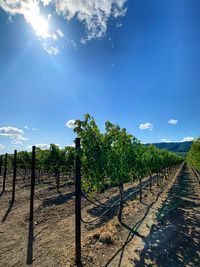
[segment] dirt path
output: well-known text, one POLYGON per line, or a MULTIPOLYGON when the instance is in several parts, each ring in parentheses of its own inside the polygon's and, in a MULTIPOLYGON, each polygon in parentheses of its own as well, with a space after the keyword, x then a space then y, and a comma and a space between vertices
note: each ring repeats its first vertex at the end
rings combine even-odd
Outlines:
POLYGON ((191 168, 187 165, 185 165, 174 186, 169 191, 167 197, 163 195, 161 198, 162 203, 157 202, 152 208, 152 210, 147 217, 138 230, 140 237, 133 238, 126 246, 120 259, 114 262, 112 266, 119 266, 123 267, 134 266, 139 267, 148 266, 171 267, 179 267, 192 266, 196 267, 200 266, 200 188, 195 175, 191 168))
MULTIPOLYGON (((183 221, 172 223, 184 228, 171 227, 171 214, 177 211, 182 205, 176 206, 178 194, 187 190, 187 194, 184 194, 185 201, 190 201, 193 197, 192 206, 197 199, 197 193, 196 188, 199 188, 191 170, 187 167, 180 176, 178 180, 176 174, 179 169, 175 169, 171 176, 168 180, 160 181, 160 186, 154 181, 151 194, 147 185, 143 191, 143 201, 140 203, 138 194, 133 194, 138 184, 126 185, 126 191, 129 196, 127 203, 124 205, 123 220, 126 224, 122 226, 118 223, 115 209, 96 224, 82 224, 82 247, 83 267, 122 266, 186 266, 184 265, 162 265, 162 261, 161 256, 165 255, 168 259, 167 249, 163 244, 162 249, 162 254, 158 248, 159 243, 168 244, 170 236, 174 239, 175 232, 181 230, 184 234, 185 227, 189 226, 183 221), (179 181, 172 191, 172 188, 175 181, 179 181)), ((9 211, 9 202, 10 196, 9 189, 0 199, 0 266, 4 267, 9 266, 27 266, 27 263, 32 260, 31 266, 55 267, 73 266, 74 254, 74 195, 72 186, 64 190, 62 195, 57 196, 53 190, 46 201, 40 202, 38 198, 35 201, 35 221, 34 226, 28 224, 29 200, 29 190, 25 189, 17 191, 16 196, 16 202, 13 207, 9 211), (32 234, 35 238, 31 245, 32 234)), ((89 220, 94 219, 93 215, 103 212, 83 200, 82 213, 84 219, 89 220)), ((114 202, 118 193, 118 189, 114 188, 97 197, 106 204, 110 204, 114 202)), ((44 198, 49 192, 44 188, 38 187, 36 192, 38 196, 44 198)), ((187 234, 189 239, 191 231, 194 238, 199 238, 194 236, 196 231, 196 236, 199 230, 196 225, 195 231, 191 226, 187 234)), ((193 209, 198 209, 198 202, 193 209)), ((191 220, 195 220, 193 213, 191 220)), ((193 260, 198 257, 193 255, 193 260)), ((182 194, 178 199, 183 198, 182 194)), ((190 266, 199 266, 197 265, 187 265, 190 266)), ((183 220, 183 214, 180 218, 183 220)))
MULTIPOLYGON (((34 266, 67 266, 71 265, 71 258, 74 258, 74 186, 72 185, 62 189, 62 194, 58 195, 56 189, 48 191, 48 186, 42 185, 36 186, 36 193, 34 215, 34 225, 29 224, 29 206, 30 188, 28 185, 30 181, 26 180, 17 183, 16 194, 16 200, 13 206, 9 203, 11 196, 12 176, 10 175, 6 181, 6 191, 0 197, 0 267, 13 266, 27 266, 27 264, 34 266)), ((82 225, 82 237, 83 241, 101 226, 109 222, 113 223, 113 219, 116 215, 116 210, 114 210, 97 223, 99 224, 89 225, 82 225)), ((90 220, 96 215, 103 212, 95 207, 83 199, 82 202, 82 213, 85 220, 90 220)), ((102 201, 108 206, 118 199, 118 188, 107 189, 104 194, 99 194, 98 199, 102 201)), ((137 189, 138 183, 125 185, 125 195, 128 195, 137 189)), ((160 191, 160 187, 154 186, 154 192, 160 191)), ((0 189, 2 186, 2 176, 0 182, 0 189)), ((144 178, 144 184, 148 183, 144 178)), ((135 198, 135 195, 132 195, 131 199, 135 198)), ((107 250, 106 244, 103 250, 107 250)), ((101 246, 102 242, 97 244, 101 246)), ((146 190, 149 190, 147 185, 146 190)))

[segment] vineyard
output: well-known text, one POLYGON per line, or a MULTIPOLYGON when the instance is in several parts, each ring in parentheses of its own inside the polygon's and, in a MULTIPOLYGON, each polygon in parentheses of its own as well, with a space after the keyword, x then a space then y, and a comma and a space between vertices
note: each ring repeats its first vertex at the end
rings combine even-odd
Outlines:
MULTIPOLYGON (((109 122, 105 123, 105 133, 101 132, 93 118, 86 114, 83 121, 77 120, 74 131, 78 136, 75 141, 75 147, 69 146, 62 149, 55 145, 51 145, 49 150, 41 150, 33 145, 32 152, 16 152, 12 155, 5 154, 0 157, 0 170, 2 191, 0 195, 1 236, 0 255, 0 266, 23 266, 27 265, 40 266, 97 266, 118 266, 115 262, 116 258, 123 252, 124 244, 128 244, 135 237, 142 237, 138 233, 138 229, 148 215, 154 205, 158 204, 162 198, 175 184, 179 176, 186 168, 182 158, 170 152, 156 148, 152 145, 146 146, 142 144, 125 130, 109 122), (125 236, 128 231, 127 241, 125 236)), ((199 168, 199 155, 197 156, 199 141, 197 140, 193 145, 187 159, 196 172, 197 180, 199 168)))
POLYGON ((187 156, 187 161, 192 167, 197 176, 197 178, 199 181, 200 184, 200 138, 198 139, 193 143, 191 148, 187 156))

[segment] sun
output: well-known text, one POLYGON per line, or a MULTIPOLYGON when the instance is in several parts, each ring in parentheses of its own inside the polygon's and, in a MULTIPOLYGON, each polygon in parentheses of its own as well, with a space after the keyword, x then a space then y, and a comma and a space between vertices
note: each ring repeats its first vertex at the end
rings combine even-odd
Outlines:
POLYGON ((35 17, 34 13, 30 18, 29 16, 29 21, 33 29, 38 37, 47 38, 50 36, 48 30, 49 32, 49 26, 48 21, 44 19, 44 18, 39 15, 36 15, 35 17))
POLYGON ((54 25, 50 22, 52 16, 49 12, 48 16, 45 12, 44 14, 40 12, 40 7, 38 1, 27 1, 29 2, 25 1, 23 3, 23 16, 26 22, 32 29, 32 30, 37 37, 38 41, 41 42, 44 49, 48 54, 53 55, 57 55, 60 51, 61 44, 60 40, 65 36, 59 28, 56 29, 54 25))
POLYGON ((24 16, 26 20, 32 27, 38 37, 43 38, 43 39, 48 38, 52 35, 49 34, 49 24, 48 20, 43 17, 40 15, 40 11, 38 5, 35 3, 34 3, 28 7, 30 8, 24 11, 24 16))

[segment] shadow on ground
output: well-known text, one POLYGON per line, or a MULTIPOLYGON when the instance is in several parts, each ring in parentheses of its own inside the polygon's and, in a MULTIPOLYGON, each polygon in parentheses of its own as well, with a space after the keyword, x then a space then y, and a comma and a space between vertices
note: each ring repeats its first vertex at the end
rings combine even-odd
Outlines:
POLYGON ((27 265, 31 265, 33 262, 33 250, 34 234, 34 229, 33 222, 30 221, 29 224, 28 238, 27 251, 27 256, 26 261, 27 265))
POLYGON ((126 240, 122 246, 108 261, 105 265, 105 267, 109 266, 113 266, 111 265, 114 259, 119 255, 119 262, 117 266, 120 267, 123 259, 124 252, 126 247, 134 237, 134 236, 138 236, 143 239, 145 238, 137 232, 137 231, 139 227, 143 222, 148 214, 152 206, 157 202, 160 195, 163 192, 164 188, 164 184, 161 188, 161 191, 157 194, 156 198, 151 204, 147 205, 144 206, 146 206, 146 210, 143 216, 135 225, 131 227, 128 225, 124 223, 122 223, 122 226, 126 228, 129 232, 128 236, 127 236, 126 240))
POLYGON ((75 192, 69 192, 71 193, 64 194, 60 194, 56 196, 51 197, 47 199, 43 200, 42 206, 45 207, 46 207, 54 205, 60 205, 66 202, 71 199, 75 196, 75 192))
POLYGON ((133 261, 136 267, 153 266, 165 267, 200 266, 200 229, 199 216, 192 216, 200 213, 196 210, 200 205, 200 201, 194 201, 199 199, 197 193, 195 193, 195 184, 191 182, 188 173, 188 166, 185 166, 181 176, 177 179, 177 183, 170 191, 167 199, 162 207, 158 210, 157 217, 158 225, 153 225, 150 234, 144 240, 145 246, 139 256, 141 259, 133 261))
MULTIPOLYGON (((92 216, 97 217, 101 217, 95 225, 89 227, 92 229, 93 228, 99 227, 104 224, 110 220, 118 213, 119 203, 119 195, 117 195, 110 198, 103 204, 104 206, 105 207, 100 206, 94 207, 87 211, 92 216), (105 215, 101 216, 101 214, 104 214, 105 212, 105 215), (108 208, 111 207, 110 209, 108 208)), ((133 187, 128 189, 125 191, 124 192, 124 196, 123 196, 125 200, 124 203, 125 206, 128 201, 135 199, 139 192, 139 184, 137 187, 133 187)), ((148 188, 149 180, 148 178, 148 180, 144 182, 145 188, 148 188)), ((156 181, 156 175, 153 179, 152 183, 155 183, 156 181)))
POLYGON ((1 221, 1 222, 5 222, 8 216, 12 209, 13 205, 13 203, 11 202, 8 207, 8 208, 5 213, 1 221))

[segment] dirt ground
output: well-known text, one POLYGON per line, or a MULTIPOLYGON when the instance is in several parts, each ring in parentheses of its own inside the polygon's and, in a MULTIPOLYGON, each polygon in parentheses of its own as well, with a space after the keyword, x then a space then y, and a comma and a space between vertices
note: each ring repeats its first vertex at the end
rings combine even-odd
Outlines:
MULTIPOLYGON (((116 218, 117 210, 113 209, 94 224, 82 224, 82 252, 83 266, 181 266, 199 266, 199 218, 199 193, 200 188, 191 169, 187 166, 179 173, 180 169, 176 169, 171 177, 159 186, 154 182, 151 194, 147 185, 143 192, 143 201, 140 203, 138 194, 133 192, 137 189, 137 184, 125 186, 125 196, 128 196, 123 210, 123 225, 119 224, 116 218)), ((29 188, 20 183, 16 193, 16 200, 13 206, 9 203, 11 192, 11 178, 7 184, 7 191, 0 196, 0 266, 49 266, 74 266, 74 185, 69 183, 61 189, 61 194, 58 195, 55 189, 50 189, 41 185, 36 186, 36 193, 34 219, 34 226, 28 222, 29 204, 29 188)), ((88 222, 106 210, 82 200, 82 218, 88 222)), ((112 205, 118 198, 118 188, 108 189, 104 194, 98 194, 98 199, 107 205, 112 205)))
POLYGON ((112 266, 134 266, 141 267, 145 266, 174 267, 192 266, 196 267, 200 266, 200 186, 191 168, 186 164, 177 179, 175 184, 169 190, 168 194, 162 194, 159 201, 153 205, 149 213, 138 230, 139 237, 129 238, 128 242, 120 256, 122 258, 114 259, 112 266))

